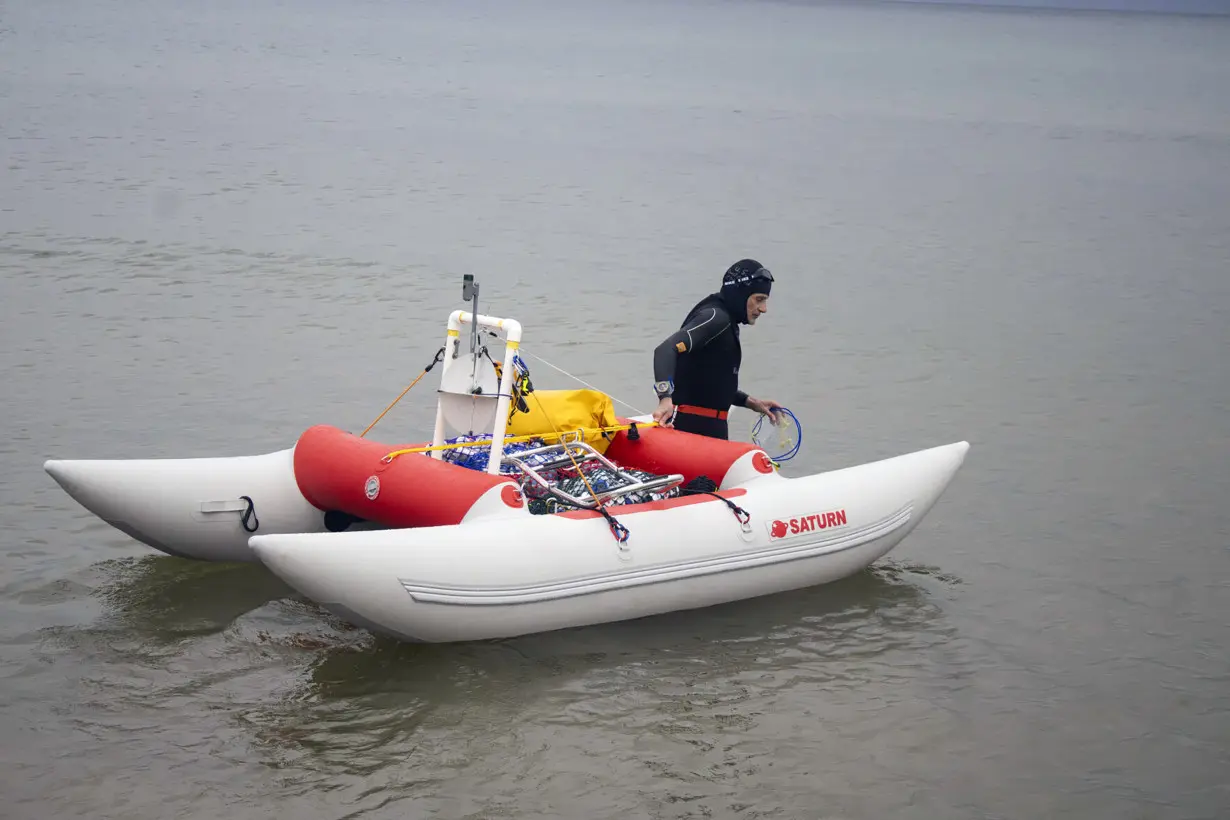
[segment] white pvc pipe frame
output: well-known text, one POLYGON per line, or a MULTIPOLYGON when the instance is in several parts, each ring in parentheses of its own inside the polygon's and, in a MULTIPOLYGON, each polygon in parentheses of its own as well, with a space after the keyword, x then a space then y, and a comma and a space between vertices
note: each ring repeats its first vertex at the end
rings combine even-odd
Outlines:
MULTIPOLYGON (((522 329, 521 324, 516 320, 477 314, 478 327, 504 331, 506 347, 487 472, 498 475, 503 454, 503 442, 506 430, 514 376, 513 369, 513 360, 520 345, 522 329)), ((450 314, 440 383, 454 361, 453 357, 460 343, 462 325, 476 321, 471 311, 456 310, 450 314)), ((442 403, 438 401, 433 441, 433 446, 438 448, 445 443, 445 423, 442 403)), ((443 459, 443 450, 434 449, 431 454, 434 459, 443 459)))

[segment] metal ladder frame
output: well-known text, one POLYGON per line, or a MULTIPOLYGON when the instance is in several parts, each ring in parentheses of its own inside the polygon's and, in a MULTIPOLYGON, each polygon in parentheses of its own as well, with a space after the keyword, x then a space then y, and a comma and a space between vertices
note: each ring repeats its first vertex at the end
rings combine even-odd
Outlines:
POLYGON ((595 509, 606 501, 636 492, 668 490, 683 483, 685 477, 680 474, 671 474, 647 480, 641 480, 629 474, 585 442, 576 439, 503 456, 501 463, 512 463, 527 477, 551 494, 577 507, 595 509), (575 465, 579 469, 584 462, 596 461, 613 472, 626 483, 622 486, 612 487, 588 499, 579 498, 554 486, 541 476, 539 472, 575 465), (545 463, 532 466, 525 463, 526 458, 556 453, 560 455, 545 463))

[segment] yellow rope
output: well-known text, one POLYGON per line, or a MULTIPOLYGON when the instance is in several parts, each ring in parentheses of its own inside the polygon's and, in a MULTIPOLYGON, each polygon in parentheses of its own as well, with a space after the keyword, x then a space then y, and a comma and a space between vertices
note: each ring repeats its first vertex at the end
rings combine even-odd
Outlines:
MULTIPOLYGON (((604 506, 602 502, 598 500, 597 496, 584 473, 580 468, 575 459, 568 445, 564 445, 564 449, 565 453, 569 458, 573 468, 581 479, 591 496, 597 506, 601 510, 604 506)), ((560 436, 559 432, 536 393, 531 393, 544 415, 552 426, 555 436, 560 436)))
POLYGON ((364 437, 409 391, 428 371, 425 369, 387 408, 360 434, 360 438, 364 437))
MULTIPOLYGON (((548 439, 560 437, 573 433, 594 432, 599 434, 630 429, 632 425, 617 425, 600 428, 582 428, 561 432, 552 424, 554 433, 540 433, 517 436, 505 436, 504 444, 518 443, 539 439, 548 439)), ((490 438, 485 439, 450 443, 437 446, 425 446, 392 451, 381 459, 386 463, 401 455, 489 445, 494 441, 490 438)), ((637 427, 649 427, 656 426, 657 422, 636 423, 637 427)))

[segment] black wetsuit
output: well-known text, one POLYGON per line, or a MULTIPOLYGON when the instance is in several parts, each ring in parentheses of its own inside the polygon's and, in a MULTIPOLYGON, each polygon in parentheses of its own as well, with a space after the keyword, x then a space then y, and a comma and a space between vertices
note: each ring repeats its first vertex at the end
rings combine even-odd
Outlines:
POLYGON ((737 388, 741 354, 738 322, 732 319, 727 301, 716 292, 702 300, 689 312, 680 329, 663 341, 654 351, 654 382, 673 382, 674 391, 671 397, 677 409, 673 423, 676 429, 723 439, 729 438, 726 414, 731 406, 746 406, 747 394, 737 388), (718 411, 722 417, 686 412, 689 407, 718 411))

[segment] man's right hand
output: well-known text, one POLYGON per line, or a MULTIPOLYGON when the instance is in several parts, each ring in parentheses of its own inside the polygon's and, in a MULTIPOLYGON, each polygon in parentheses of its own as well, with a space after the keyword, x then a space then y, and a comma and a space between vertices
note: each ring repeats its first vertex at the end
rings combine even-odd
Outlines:
POLYGON ((660 399, 657 409, 653 412, 653 419, 659 426, 669 428, 674 426, 671 421, 674 413, 674 405, 671 397, 665 396, 660 399))

